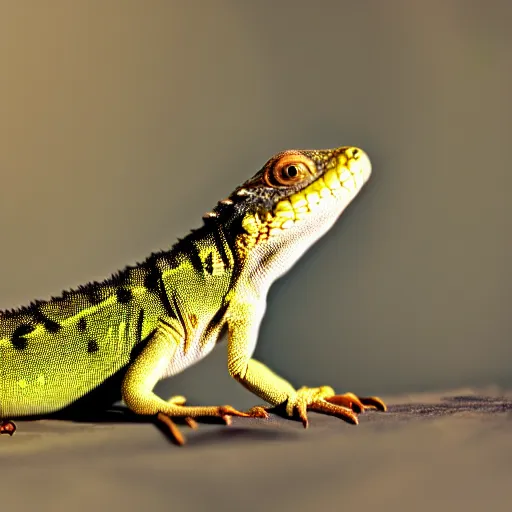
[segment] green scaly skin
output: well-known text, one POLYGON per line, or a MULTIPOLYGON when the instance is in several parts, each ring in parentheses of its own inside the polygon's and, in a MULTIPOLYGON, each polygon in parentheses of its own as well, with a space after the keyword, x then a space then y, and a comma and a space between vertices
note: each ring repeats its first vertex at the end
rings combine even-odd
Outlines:
POLYGON ((171 418, 182 417, 191 426, 195 426, 194 417, 217 416, 227 421, 233 416, 268 417, 265 407, 255 407, 246 413, 229 406, 186 406, 183 395, 164 400, 154 394, 153 389, 159 380, 177 374, 207 355, 219 340, 224 327, 228 332, 228 370, 233 377, 256 395, 273 406, 282 405, 288 416, 298 415, 307 427, 307 410, 321 411, 357 423, 357 414, 367 408, 386 409, 379 398, 359 398, 350 393, 338 395, 328 386, 297 389, 252 357, 270 285, 294 264, 310 246, 328 230, 366 182, 371 172, 370 160, 362 150, 351 146, 332 150, 286 151, 272 157, 259 172, 204 216, 204 224, 168 250, 153 254, 143 262, 125 269, 102 282, 91 283, 46 301, 37 301, 26 307, 0 313, 0 433, 14 433, 12 418, 52 413, 70 407, 107 407, 120 398, 137 414, 154 415, 168 427, 176 442, 183 445, 184 439, 171 418))

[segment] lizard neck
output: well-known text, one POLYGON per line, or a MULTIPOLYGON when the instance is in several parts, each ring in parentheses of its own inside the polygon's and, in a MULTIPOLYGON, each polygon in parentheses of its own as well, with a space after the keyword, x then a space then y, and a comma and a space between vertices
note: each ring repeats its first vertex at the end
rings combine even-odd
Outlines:
POLYGON ((264 296, 274 282, 290 270, 309 248, 331 228, 347 205, 327 200, 325 205, 303 221, 290 228, 283 230, 271 228, 275 221, 275 216, 269 212, 261 216, 254 216, 246 217, 241 223, 249 228, 236 237, 235 247, 241 270, 239 280, 241 284, 246 283, 260 296, 264 296), (250 218, 249 224, 245 221, 250 218))

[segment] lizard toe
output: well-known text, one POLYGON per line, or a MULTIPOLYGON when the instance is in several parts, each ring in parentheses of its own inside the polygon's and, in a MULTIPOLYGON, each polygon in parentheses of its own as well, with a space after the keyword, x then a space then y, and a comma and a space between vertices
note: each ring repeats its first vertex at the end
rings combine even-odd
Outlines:
POLYGON ((334 395, 329 397, 325 397, 325 400, 330 403, 348 408, 357 413, 361 413, 369 409, 379 410, 385 412, 387 408, 384 402, 379 397, 358 397, 352 393, 346 393, 339 395, 334 395))
POLYGON ((167 428, 172 440, 176 442, 179 445, 185 445, 185 439, 177 426, 172 420, 169 416, 161 412, 157 413, 157 420, 161 422, 167 428))
POLYGON ((353 424, 358 424, 358 420, 357 415, 368 409, 374 409, 382 411, 387 411, 385 403, 380 399, 376 397, 365 397, 361 398, 352 393, 348 393, 336 395, 333 389, 328 386, 314 388, 302 387, 292 396, 288 400, 286 407, 287 416, 293 416, 298 415, 306 429, 308 425, 307 411, 309 410, 335 416, 353 424))
POLYGON ((250 416, 248 417, 259 418, 267 419, 269 418, 269 414, 265 408, 266 407, 260 406, 255 406, 245 412, 250 416))
POLYGON ((346 407, 342 405, 337 405, 332 403, 326 399, 322 399, 316 402, 315 402, 310 405, 310 410, 337 417, 346 421, 349 423, 357 425, 358 421, 357 413, 350 408, 346 407))

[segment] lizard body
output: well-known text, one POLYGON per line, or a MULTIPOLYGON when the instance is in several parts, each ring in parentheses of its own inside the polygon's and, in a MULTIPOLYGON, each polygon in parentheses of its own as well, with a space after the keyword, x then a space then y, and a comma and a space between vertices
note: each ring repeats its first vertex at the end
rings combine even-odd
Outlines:
POLYGON ((177 442, 183 445, 184 439, 172 421, 172 417, 182 417, 193 427, 197 416, 219 416, 228 421, 232 415, 266 417, 267 411, 260 406, 243 413, 229 406, 189 407, 181 395, 165 401, 152 392, 158 380, 177 374, 207 355, 228 328, 228 370, 232 376, 259 397, 274 406, 284 405, 288 416, 298 414, 307 427, 307 409, 337 415, 357 424, 357 413, 367 408, 386 409, 378 398, 360 399, 350 393, 337 396, 330 387, 296 389, 253 357, 260 323, 265 311, 267 293, 272 283, 290 269, 306 250, 328 230, 366 182, 371 172, 370 160, 361 149, 343 146, 334 150, 286 151, 273 156, 262 169, 204 216, 204 224, 166 251, 152 254, 142 263, 126 268, 102 282, 94 282, 45 301, 37 301, 25 307, 0 313, 0 432, 12 433, 15 428, 10 419, 23 416, 47 414, 69 407, 102 388, 99 402, 109 403, 121 398, 134 413, 145 415, 155 415, 168 426, 177 442))

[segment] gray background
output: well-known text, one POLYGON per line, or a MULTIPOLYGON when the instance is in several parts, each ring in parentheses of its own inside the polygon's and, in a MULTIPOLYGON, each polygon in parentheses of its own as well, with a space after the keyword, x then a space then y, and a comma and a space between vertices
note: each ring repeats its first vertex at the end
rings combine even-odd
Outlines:
MULTIPOLYGON (((374 164, 373 180, 327 236, 271 291, 268 314, 263 325, 256 355, 297 385, 333 384, 339 391, 384 394, 494 384, 510 387, 512 275, 509 271, 512 249, 511 157, 512 3, 505 1, 437 1, 195 2, 109 0, 84 2, 0 2, 0 156, 1 308, 13 307, 109 274, 171 244, 199 224, 201 215, 259 168, 275 151, 357 144, 368 152, 374 164)), ((195 401, 252 404, 255 400, 226 374, 225 348, 219 348, 210 358, 159 388, 165 393, 183 393, 195 401)))

